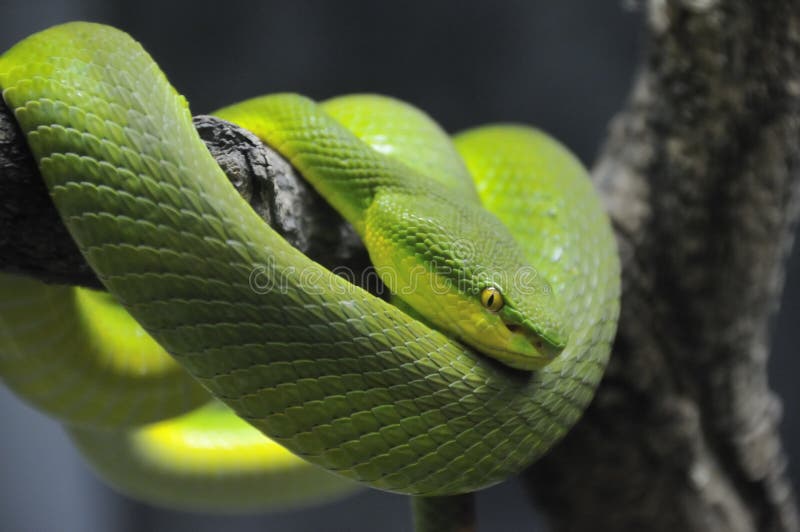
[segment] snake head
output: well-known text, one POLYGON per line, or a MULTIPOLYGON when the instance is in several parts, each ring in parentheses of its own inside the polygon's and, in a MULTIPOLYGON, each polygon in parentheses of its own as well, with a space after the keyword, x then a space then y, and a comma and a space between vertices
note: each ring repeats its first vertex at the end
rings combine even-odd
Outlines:
POLYGON ((477 295, 483 308, 479 318, 460 325, 465 331, 464 337, 472 339, 470 343, 488 355, 514 368, 525 370, 539 369, 557 357, 566 345, 567 335, 558 321, 558 313, 553 311, 557 306, 556 298, 549 283, 540 277, 534 268, 526 264, 519 264, 515 275, 509 279, 495 271, 493 275, 478 281, 477 286, 484 286, 477 295))
POLYGON ((383 192, 367 210, 365 242, 378 274, 393 293, 433 326, 482 353, 516 369, 531 370, 542 368, 560 354, 566 344, 568 335, 563 323, 558 299, 551 286, 526 259, 524 252, 504 225, 493 215, 478 205, 457 203, 448 199, 383 192))

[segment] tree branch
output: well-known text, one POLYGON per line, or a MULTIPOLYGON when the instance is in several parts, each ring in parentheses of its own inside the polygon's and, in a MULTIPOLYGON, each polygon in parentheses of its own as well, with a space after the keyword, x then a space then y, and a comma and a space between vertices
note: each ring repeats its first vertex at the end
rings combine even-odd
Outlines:
MULTIPOLYGON (((194 117, 195 127, 214 157, 234 186, 260 216, 291 244, 313 259, 328 267, 345 266, 357 272, 369 265, 368 256, 355 232, 278 153, 263 144, 252 134, 232 124, 211 116, 194 117)), ((0 197, 0 272, 21 273, 48 282, 100 288, 101 284, 84 259, 69 235, 48 195, 46 188, 11 112, 0 99, 0 197)))
MULTIPOLYGON (((785 470, 786 458, 776 431, 781 406, 767 386, 768 320, 776 309, 800 198, 800 5, 792 0, 649 0, 647 50, 628 105, 615 120, 593 175, 615 223, 623 265, 623 300, 619 334, 607 375, 585 417, 561 444, 523 476, 558 531, 800 531, 798 512, 785 470)), ((301 250, 325 264, 366 265, 366 256, 349 229, 279 157, 239 129, 211 118, 198 118, 196 124, 228 176, 260 214, 301 250)), ((45 280, 97 284, 59 222, 12 121, 0 114, 0 248, 0 271, 21 271, 45 280)))
POLYGON ((626 109, 616 119, 593 174, 614 220, 623 262, 623 299, 619 332, 607 376, 585 418, 549 456, 527 472, 526 481, 547 509, 557 530, 744 531, 800 531, 797 509, 785 470, 786 458, 777 432, 781 404, 767 386, 768 320, 777 308, 792 231, 798 212, 798 166, 800 162, 800 4, 792 1, 652 0, 648 5, 649 40, 645 59, 626 109))

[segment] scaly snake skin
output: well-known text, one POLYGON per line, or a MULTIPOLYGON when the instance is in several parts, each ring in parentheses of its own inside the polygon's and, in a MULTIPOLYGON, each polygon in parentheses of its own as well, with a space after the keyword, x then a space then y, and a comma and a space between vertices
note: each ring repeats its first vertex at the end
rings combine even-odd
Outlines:
MULTIPOLYGON (((52 28, 22 41, 0 58, 0 86, 26 137, 59 212, 89 264, 112 295, 163 348, 208 391, 259 430, 307 461, 379 489, 424 496, 464 493, 495 484, 532 463, 565 434, 586 408, 602 375, 617 325, 620 267, 609 223, 581 164, 560 145, 539 131, 517 126, 484 127, 457 135, 454 144, 475 184, 481 203, 504 223, 561 302, 569 331, 567 346, 552 362, 535 371, 512 370, 470 349, 327 271, 288 245, 256 215, 232 187, 195 132, 185 100, 178 95, 146 52, 126 34, 101 25, 75 23, 52 28), (266 285, 269 289, 253 289, 254 274, 266 285)), ((380 181, 380 158, 367 145, 343 153, 338 131, 327 126, 331 116, 306 100, 287 95, 286 106, 300 105, 305 116, 297 119, 290 159, 302 173, 331 165, 380 181)), ((442 141, 403 143, 394 155, 412 166, 431 166, 445 182, 463 164, 424 146, 442 141)), ((362 124, 370 110, 352 111, 358 100, 327 103, 330 114, 345 122, 380 152, 385 138, 362 124)), ((26 375, 25 358, 16 361, 15 375, 26 375)), ((186 402, 188 408, 202 402, 202 390, 186 402)), ((26 396, 24 377, 13 389, 26 396)), ((266 139, 281 152, 280 131, 277 139, 266 139)), ((9 305, 3 312, 13 318, 16 311, 9 305)), ((0 366, 7 381, 12 373, 0 366)))

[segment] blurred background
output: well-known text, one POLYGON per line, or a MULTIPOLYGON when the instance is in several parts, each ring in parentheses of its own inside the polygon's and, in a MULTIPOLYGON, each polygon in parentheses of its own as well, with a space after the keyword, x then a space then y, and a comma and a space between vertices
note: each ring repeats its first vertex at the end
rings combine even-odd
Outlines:
MULTIPOLYGON (((187 97, 196 115, 248 97, 278 91, 294 91, 319 99, 350 92, 379 92, 399 97, 425 109, 450 132, 486 122, 513 121, 535 124, 560 138, 590 166, 598 151, 610 119, 625 100, 642 44, 641 13, 631 1, 604 2, 524 0, 493 3, 472 1, 415 2, 331 1, 192 2, 87 0, 14 1, 0 0, 0 51, 37 30, 72 19, 109 23, 134 35, 154 57, 174 85, 187 97)), ((168 511, 141 504, 114 493, 87 470, 57 424, 32 410, 0 386, 0 530, 17 532, 40 531, 81 532, 120 531, 213 531, 260 532, 410 530, 410 516, 406 497, 366 490, 346 500, 302 511, 240 517, 216 517, 168 511)), ((784 401, 783 431, 795 485, 800 477, 800 419, 798 415, 797 360, 792 354, 800 341, 796 317, 800 309, 800 259, 797 252, 790 265, 781 313, 773 323, 774 344, 770 372, 772 386, 784 401)), ((528 502, 518 483, 513 480, 479 494, 479 525, 482 530, 547 530, 528 502)))

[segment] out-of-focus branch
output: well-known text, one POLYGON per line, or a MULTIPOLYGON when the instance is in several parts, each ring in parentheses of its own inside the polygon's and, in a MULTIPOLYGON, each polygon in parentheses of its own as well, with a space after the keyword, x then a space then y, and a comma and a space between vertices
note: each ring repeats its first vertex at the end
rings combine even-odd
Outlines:
POLYGON ((651 0, 647 6, 648 42, 644 61, 626 108, 614 121, 594 174, 616 227, 624 271, 621 326, 608 373, 584 419, 551 454, 524 475, 558 531, 799 531, 797 507, 785 471, 786 459, 777 431, 781 404, 767 386, 768 320, 776 310, 784 276, 784 264, 798 212, 800 148, 800 4, 792 0, 651 0))

